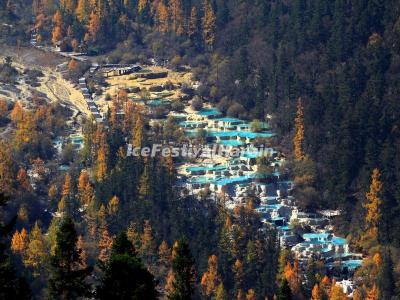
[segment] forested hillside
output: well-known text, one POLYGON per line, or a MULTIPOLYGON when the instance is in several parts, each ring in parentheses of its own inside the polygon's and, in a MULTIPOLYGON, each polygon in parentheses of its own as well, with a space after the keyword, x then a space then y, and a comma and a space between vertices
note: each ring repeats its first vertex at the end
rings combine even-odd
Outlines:
MULTIPOLYGON (((399 175, 396 171, 398 139, 396 126, 399 121, 399 105, 397 87, 397 65, 399 61, 399 4, 395 1, 308 1, 300 0, 289 3, 285 1, 213 1, 209 2, 183 1, 98 1, 95 7, 91 1, 72 1, 61 1, 58 11, 53 1, 34 1, 33 6, 40 38, 49 42, 60 43, 67 48, 78 50, 82 47, 94 53, 103 53, 118 48, 107 56, 109 61, 131 62, 145 60, 151 55, 159 59, 169 59, 172 66, 186 63, 193 66, 197 77, 203 84, 200 92, 202 96, 218 104, 219 109, 233 116, 264 119, 267 113, 273 115, 276 129, 283 135, 290 135, 293 130, 293 122, 298 97, 303 99, 305 132, 304 145, 306 153, 315 164, 313 188, 317 191, 318 201, 311 206, 347 207, 357 202, 357 192, 366 190, 372 168, 379 167, 389 184, 385 184, 385 202, 392 213, 397 202, 395 188, 399 175)), ((384 219, 393 220, 388 214, 384 219)), ((282 145, 289 151, 288 145, 282 145)))
MULTIPOLYGON (((272 143, 288 157, 287 169, 295 184, 293 195, 301 209, 313 213, 321 209, 338 209, 343 213, 334 220, 335 230, 348 238, 353 248, 365 254, 365 262, 356 275, 357 289, 353 299, 397 299, 400 288, 400 217, 400 2, 393 0, 203 0, 50 0, 14 1, 0 0, 0 43, 20 47, 28 46, 31 32, 36 32, 38 45, 57 47, 60 51, 85 53, 105 63, 155 63, 176 70, 189 66, 199 86, 195 94, 202 101, 213 104, 225 115, 242 119, 268 121, 279 137, 272 143)), ((79 155, 68 157, 71 167, 65 175, 52 166, 43 166, 56 155, 48 150, 52 138, 65 130, 59 106, 41 106, 34 112, 26 111, 18 105, 4 104, 0 120, 15 129, 11 140, 0 143, 0 191, 4 205, 5 225, 0 228, 0 258, 8 261, 0 266, 0 277, 10 278, 0 296, 13 294, 12 290, 28 284, 16 277, 27 278, 31 290, 38 298, 63 294, 64 299, 95 296, 101 299, 126 299, 145 294, 147 300, 162 296, 171 299, 263 299, 267 297, 281 299, 346 299, 314 261, 307 270, 300 270, 294 256, 278 246, 275 229, 263 227, 253 205, 258 201, 250 196, 246 204, 230 212, 220 203, 177 192, 174 161, 158 157, 149 159, 126 157, 123 148, 128 141, 137 146, 149 145, 161 140, 179 141, 177 125, 171 121, 150 134, 148 121, 133 107, 124 107, 124 119, 117 119, 117 107, 109 112, 104 126, 87 122, 84 129, 85 147, 79 155), (33 190, 27 182, 28 169, 39 174, 33 190), (107 294, 122 281, 127 294, 107 294), (138 276, 137 286, 131 286, 123 277, 138 276), (117 274, 121 264, 126 274, 117 274), (64 273, 71 281, 65 282, 64 273)), ((0 64, 0 78, 9 78, 10 64, 0 64)), ((112 95, 115 106, 126 95, 112 95)), ((85 66, 69 77, 79 78, 85 66)))

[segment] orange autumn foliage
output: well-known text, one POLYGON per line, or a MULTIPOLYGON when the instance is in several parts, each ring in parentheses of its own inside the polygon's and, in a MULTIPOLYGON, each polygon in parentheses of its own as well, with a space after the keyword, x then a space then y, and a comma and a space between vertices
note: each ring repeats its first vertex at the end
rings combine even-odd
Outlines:
POLYGON ((24 254, 25 251, 28 245, 29 240, 28 237, 27 231, 23 228, 20 233, 18 230, 14 233, 14 234, 11 241, 11 250, 15 253, 24 254))
POLYGON ((294 145, 294 149, 295 159, 299 161, 300 160, 304 160, 305 156, 303 149, 304 135, 304 110, 301 98, 298 99, 297 107, 297 111, 295 121, 295 135, 293 141, 294 145))
POLYGON ((217 269, 218 265, 218 259, 216 255, 211 255, 208 260, 208 269, 203 275, 201 279, 201 285, 203 290, 203 294, 209 297, 217 292, 216 291, 217 287, 220 282, 221 279, 219 274, 218 273, 217 269))
POLYGON ((372 171, 370 189, 366 194, 366 203, 363 205, 366 210, 365 221, 366 229, 365 233, 362 238, 366 248, 370 248, 377 243, 378 235, 378 227, 381 217, 381 211, 380 207, 382 203, 381 196, 381 192, 383 187, 382 183, 380 179, 380 171, 376 168, 372 171))
POLYGON ((109 235, 109 233, 107 229, 106 229, 102 231, 100 240, 98 244, 98 247, 100 251, 99 254, 98 259, 103 262, 106 262, 109 258, 111 254, 111 250, 113 242, 113 238, 109 235))
POLYGON ((293 266, 289 261, 287 264, 284 269, 284 276, 285 278, 288 282, 293 294, 297 294, 300 293, 301 287, 301 276, 298 262, 296 259, 293 264, 293 266))

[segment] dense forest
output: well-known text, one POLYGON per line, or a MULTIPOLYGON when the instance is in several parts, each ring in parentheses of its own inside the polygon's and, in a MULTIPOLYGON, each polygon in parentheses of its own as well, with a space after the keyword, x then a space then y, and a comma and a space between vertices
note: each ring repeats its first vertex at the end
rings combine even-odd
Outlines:
MULTIPOLYGON (((12 45, 28 45, 32 28, 38 33, 38 42, 59 47, 66 51, 85 52, 109 63, 148 63, 151 58, 174 69, 190 65, 195 79, 201 83, 197 93, 203 100, 215 104, 225 115, 247 119, 269 120, 280 137, 277 147, 289 157, 289 168, 296 184, 294 195, 300 207, 311 212, 324 208, 339 209, 344 213, 336 219, 336 230, 347 236, 353 247, 366 255, 366 262, 357 274, 361 284, 353 299, 397 299, 400 288, 398 257, 400 253, 400 86, 400 2, 391 0, 275 0, 191 0, 50 0, 12 1, 0 0, 0 22, 12 25, 0 27, 0 41, 12 45)), ((172 161, 158 157, 149 159, 125 157, 122 148, 126 139, 139 146, 159 140, 174 139, 175 125, 168 123, 155 134, 148 134, 146 120, 132 108, 127 107, 124 120, 117 120, 116 111, 110 113, 106 126, 87 124, 85 130, 85 148, 79 157, 72 157, 70 173, 63 175, 43 163, 52 158, 50 139, 64 130, 60 114, 64 113, 60 107, 42 107, 33 113, 16 106, 3 105, 0 121, 11 122, 16 130, 13 142, 0 142, 0 188, 5 221, 0 228, 0 286, 0 297, 30 298, 32 294, 55 299, 62 294, 64 299, 95 296, 101 299, 154 299, 160 295, 173 299, 260 299, 276 297, 280 299, 342 299, 315 262, 308 270, 299 270, 295 259, 277 245, 274 228, 263 228, 249 198, 248 204, 230 213, 219 203, 198 200, 175 191, 176 176, 172 161), (38 174, 35 191, 26 182, 28 169, 38 174), (301 271, 306 274, 306 285, 300 278, 301 271), (33 293, 25 295, 15 294, 29 290, 33 293), (126 277, 138 278, 127 283, 126 277)), ((13 71, 8 64, 0 65, 0 74, 13 71)))

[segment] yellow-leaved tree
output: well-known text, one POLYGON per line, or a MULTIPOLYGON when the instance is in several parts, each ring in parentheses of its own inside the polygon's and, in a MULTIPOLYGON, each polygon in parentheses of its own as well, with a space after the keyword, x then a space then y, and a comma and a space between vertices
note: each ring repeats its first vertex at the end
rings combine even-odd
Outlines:
POLYGON ((144 138, 144 121, 142 115, 139 113, 137 113, 135 117, 135 122, 134 127, 132 131, 132 144, 135 149, 136 147, 141 148, 143 144, 144 138))
POLYGON ((139 0, 138 3, 138 12, 140 13, 145 9, 148 4, 148 0, 139 0))
POLYGON ((294 148, 295 160, 299 161, 304 159, 305 158, 304 149, 303 151, 304 135, 304 109, 301 98, 298 99, 297 107, 297 111, 295 121, 295 135, 293 140, 294 146, 294 148))
POLYGON ((311 299, 312 300, 321 300, 325 299, 322 297, 324 297, 323 290, 321 289, 319 284, 315 284, 312 290, 311 299))
POLYGON ((181 0, 169 0, 169 8, 171 19, 172 30, 178 35, 179 35, 183 34, 184 30, 183 23, 183 11, 182 4, 181 0))
POLYGON ((163 1, 160 1, 157 6, 156 15, 157 16, 158 30, 163 33, 164 33, 168 32, 169 28, 169 21, 168 10, 166 6, 163 1))
POLYGON ((106 262, 109 258, 111 254, 111 250, 113 242, 113 237, 111 237, 107 229, 104 229, 101 234, 100 239, 98 243, 99 253, 98 259, 103 262, 106 262))
POLYGON ((333 281, 329 297, 330 300, 345 300, 349 299, 345 293, 344 292, 341 286, 337 285, 335 281, 333 281))
POLYGON ((40 228, 36 221, 35 224, 31 231, 29 235, 29 244, 28 244, 24 261, 24 264, 33 268, 34 272, 34 276, 38 276, 45 265, 47 258, 47 252, 46 243, 44 237, 40 228))
POLYGON ((383 186, 380 177, 380 172, 376 167, 372 172, 370 188, 366 195, 366 201, 363 207, 366 209, 365 222, 365 232, 362 237, 362 245, 364 249, 369 250, 374 246, 378 245, 378 230, 379 224, 381 217, 381 212, 380 207, 382 203, 381 194, 383 186))
POLYGON ((138 191, 139 195, 139 199, 142 201, 149 201, 149 198, 151 194, 150 182, 149 165, 148 161, 146 160, 145 159, 145 164, 143 172, 141 175, 139 182, 138 191))
POLYGON ((114 195, 109 201, 108 206, 108 214, 111 216, 116 216, 118 213, 119 209, 119 205, 120 201, 118 197, 114 195))
POLYGON ((141 243, 141 245, 139 249, 139 252, 142 257, 147 264, 150 265, 155 262, 155 260, 157 252, 157 246, 154 239, 152 227, 149 220, 144 220, 143 234, 142 234, 140 239, 141 243))
POLYGON ((208 1, 204 1, 204 3, 203 7, 204 13, 202 21, 203 27, 203 38, 206 45, 211 49, 214 44, 215 40, 216 22, 216 18, 212 7, 210 2, 208 1))
POLYGON ((98 37, 99 31, 100 31, 101 21, 99 15, 94 11, 92 11, 89 18, 89 22, 87 26, 87 32, 85 36, 85 41, 88 42, 96 42, 98 37))
POLYGON ((78 3, 75 12, 77 18, 80 22, 84 22, 88 19, 90 11, 90 5, 88 1, 89 0, 78 0, 78 3))
POLYGON ((203 294, 208 297, 214 296, 216 294, 217 288, 219 284, 221 281, 220 275, 219 275, 217 270, 218 264, 218 259, 216 255, 211 255, 208 260, 208 269, 203 275, 201 279, 201 283, 203 294))
POLYGON ((63 37, 63 22, 61 12, 58 10, 57 10, 53 17, 53 25, 54 23, 52 34, 52 41, 54 45, 61 41, 63 37))
POLYGON ((301 274, 299 264, 297 260, 296 259, 292 265, 289 261, 287 263, 284 269, 284 277, 288 282, 291 290, 293 294, 300 298, 302 297, 301 292, 301 274))
POLYGON ((199 33, 199 23, 197 10, 195 6, 193 6, 191 10, 190 19, 189 18, 188 35, 191 40, 192 39, 199 33))
POLYGON ((96 171, 96 177, 98 181, 102 181, 106 178, 107 174, 107 161, 108 159, 109 149, 108 145, 104 139, 101 143, 100 147, 98 150, 97 154, 96 171))
POLYGON ((14 234, 11 241, 11 249, 14 253, 18 253, 22 255, 24 255, 29 241, 28 234, 24 227, 19 233, 18 229, 14 234))

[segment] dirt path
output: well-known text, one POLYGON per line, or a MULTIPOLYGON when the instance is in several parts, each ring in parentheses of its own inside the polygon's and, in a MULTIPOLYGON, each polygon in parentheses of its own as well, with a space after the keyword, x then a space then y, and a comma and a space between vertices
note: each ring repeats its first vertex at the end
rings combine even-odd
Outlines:
POLYGON ((17 86, 22 91, 18 94, 13 94, 10 98, 23 101, 33 94, 36 91, 45 94, 48 99, 52 102, 60 102, 65 105, 66 105, 74 111, 78 111, 87 116, 91 115, 83 96, 80 91, 69 82, 62 78, 61 74, 55 70, 56 66, 66 61, 67 60, 56 55, 56 54, 44 52, 32 47, 22 47, 18 49, 14 47, 4 47, 4 51, 0 55, 1 60, 6 56, 11 56, 13 59, 13 64, 21 72, 26 69, 33 69, 40 70, 44 75, 40 80, 40 86, 33 88, 21 81, 17 86))

